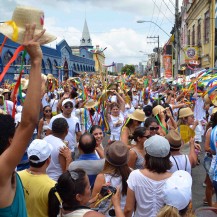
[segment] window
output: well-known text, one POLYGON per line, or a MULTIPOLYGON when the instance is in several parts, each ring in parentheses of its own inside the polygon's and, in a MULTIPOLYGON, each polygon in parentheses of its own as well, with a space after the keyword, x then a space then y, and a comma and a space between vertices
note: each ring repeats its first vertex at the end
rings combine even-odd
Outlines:
POLYGON ((207 43, 209 42, 209 38, 210 28, 210 14, 208 10, 205 14, 204 25, 204 42, 207 43))
POLYGON ((198 20, 197 34, 197 41, 198 45, 201 45, 201 19, 198 20))
POLYGON ((192 32, 192 44, 194 47, 195 43, 195 25, 193 25, 192 32))
POLYGON ((191 33, 190 30, 188 30, 187 43, 188 46, 190 46, 190 37, 191 33))

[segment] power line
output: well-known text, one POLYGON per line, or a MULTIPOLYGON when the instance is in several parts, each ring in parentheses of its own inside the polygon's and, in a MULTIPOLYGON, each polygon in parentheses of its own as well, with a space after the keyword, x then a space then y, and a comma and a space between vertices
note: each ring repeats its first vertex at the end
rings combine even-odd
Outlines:
MULTIPOLYGON (((160 9, 157 17, 157 18, 155 22, 156 24, 158 21, 159 16, 160 12, 160 9)), ((151 35, 153 35, 154 31, 155 33, 156 26, 154 26, 154 29, 151 35)), ((162 4, 162 0, 160 6, 161 9, 162 4)))
POLYGON ((170 0, 169 1, 172 5, 175 9, 175 4, 170 0))
POLYGON ((163 15, 164 15, 165 18, 173 25, 174 25, 168 17, 164 14, 156 3, 156 2, 153 1, 155 0, 152 0, 155 5, 159 10, 159 12, 163 15))
POLYGON ((174 14, 175 13, 171 11, 169 7, 165 1, 166 0, 163 0, 164 3, 168 9, 172 14, 173 16, 174 14))

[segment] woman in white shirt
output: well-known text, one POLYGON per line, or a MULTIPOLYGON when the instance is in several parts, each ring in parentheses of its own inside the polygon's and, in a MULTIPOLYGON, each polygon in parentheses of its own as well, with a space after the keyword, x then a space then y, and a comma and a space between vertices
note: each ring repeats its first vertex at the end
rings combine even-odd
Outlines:
POLYGON ((132 171, 127 181, 128 185, 126 203, 124 211, 125 217, 131 217, 135 209, 135 217, 156 217, 158 212, 164 205, 164 200, 163 187, 166 181, 172 174, 166 171, 171 168, 171 163, 169 159, 170 155, 170 146, 168 140, 161 136, 155 135, 146 140, 144 144, 146 153, 145 158, 145 169, 132 171))

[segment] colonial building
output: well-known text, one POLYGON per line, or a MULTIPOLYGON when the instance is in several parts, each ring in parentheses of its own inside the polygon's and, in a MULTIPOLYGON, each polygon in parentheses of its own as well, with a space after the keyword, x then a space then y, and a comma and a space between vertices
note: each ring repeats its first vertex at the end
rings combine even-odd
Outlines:
MULTIPOLYGON (((90 73, 95 72, 95 62, 93 59, 93 54, 87 50, 93 48, 88 29, 87 24, 85 19, 83 32, 80 47, 79 45, 80 54, 76 53, 76 56, 73 52, 73 49, 69 46, 65 40, 63 40, 56 45, 56 48, 57 49, 45 46, 42 46, 43 57, 41 71, 42 69, 42 73, 46 74, 50 73, 57 77, 62 81, 70 77, 76 76, 84 72, 90 73), (88 31, 88 34, 85 32, 88 31)), ((4 47, 0 56, 0 72, 2 72, 3 68, 9 61, 13 55, 13 54, 19 45, 11 40, 7 39, 6 43, 4 47)), ((13 81, 19 70, 21 63, 22 52, 20 53, 16 61, 12 64, 4 78, 4 80, 8 80, 13 81)), ((28 54, 27 54, 24 61, 24 74, 28 74, 30 69, 29 67, 30 61, 28 54)), ((2 44, 4 39, 4 35, 0 34, 0 45, 2 44)))
POLYGON ((215 10, 216 0, 184 0, 181 13, 182 24, 181 25, 181 36, 180 65, 185 66, 189 69, 211 67, 209 68, 213 68, 215 64, 215 10))

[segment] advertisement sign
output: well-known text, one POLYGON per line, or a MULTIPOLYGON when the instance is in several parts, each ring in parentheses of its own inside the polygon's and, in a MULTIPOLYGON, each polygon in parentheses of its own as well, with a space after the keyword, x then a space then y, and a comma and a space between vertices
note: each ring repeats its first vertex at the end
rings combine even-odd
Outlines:
POLYGON ((170 55, 164 55, 163 57, 163 61, 164 69, 165 77, 168 78, 172 77, 172 56, 170 55))
POLYGON ((192 61, 194 60, 198 60, 198 56, 199 58, 198 54, 199 50, 198 47, 186 47, 185 49, 184 47, 185 55, 185 62, 191 64, 192 61))

